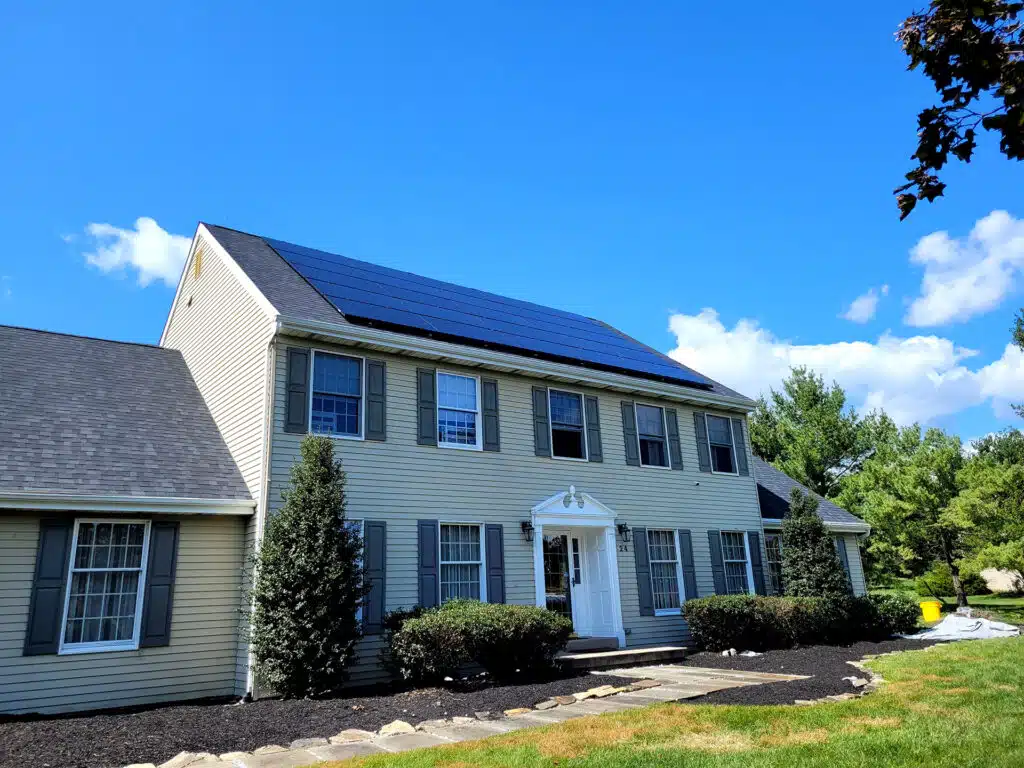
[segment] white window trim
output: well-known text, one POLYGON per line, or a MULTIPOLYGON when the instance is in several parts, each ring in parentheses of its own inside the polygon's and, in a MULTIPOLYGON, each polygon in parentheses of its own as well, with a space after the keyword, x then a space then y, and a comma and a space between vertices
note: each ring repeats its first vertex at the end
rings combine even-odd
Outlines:
POLYGON ((640 464, 640 466, 658 469, 671 469, 671 460, 670 447, 667 426, 667 418, 665 406, 647 402, 635 401, 633 410, 634 418, 634 425, 637 435, 637 447, 640 464), (663 425, 666 465, 661 465, 647 464, 643 462, 642 455, 642 451, 640 451, 640 438, 639 423, 636 411, 638 405, 654 408, 658 408, 661 412, 663 425))
POLYGON ((547 387, 547 400, 549 431, 549 440, 551 448, 551 458, 562 461, 589 462, 589 447, 587 433, 586 400, 584 393, 566 388, 556 387, 547 387), (551 408, 551 395, 552 391, 580 397, 584 457, 579 458, 554 455, 553 424, 551 408))
POLYGON ((474 526, 479 529, 480 541, 479 579, 480 583, 480 603, 487 602, 486 587, 486 551, 485 528, 484 523, 476 521, 438 520, 438 596, 439 604, 444 604, 441 595, 441 565, 478 565, 477 561, 443 561, 441 554, 441 526, 474 526))
POLYGON ((346 353, 314 347, 311 351, 308 379, 309 383, 309 391, 307 420, 309 433, 336 439, 365 441, 366 384, 366 357, 359 355, 346 353), (354 435, 312 431, 312 406, 314 395, 314 383, 315 362, 317 354, 331 355, 337 357, 343 357, 360 361, 359 431, 359 435, 354 435))
MULTIPOLYGON (((729 530, 721 530, 720 535, 732 533, 741 535, 744 544, 745 562, 747 585, 747 594, 756 594, 754 583, 749 537, 747 531, 729 530)), ((727 560, 724 555, 725 551, 724 544, 722 544, 722 552, 723 572, 727 563, 735 563, 740 562, 737 560, 727 560)), ((723 575, 727 578, 727 572, 723 575)))
MULTIPOLYGON (((677 529, 648 528, 647 533, 647 547, 649 564, 654 562, 651 557, 650 540, 649 531, 672 532, 675 545, 677 581, 681 604, 686 601, 685 587, 681 562, 681 554, 677 529)), ((655 608, 655 616, 678 616, 682 614, 682 605, 678 609, 667 608, 661 609, 655 608)), ((651 580, 652 602, 654 594, 653 569, 649 569, 649 575, 651 580)))
MULTIPOLYGON (((136 519, 76 518, 75 520, 67 573, 64 586, 64 604, 59 632, 58 655, 69 655, 104 652, 137 650, 139 646, 142 616, 148 568, 148 557, 151 527, 151 521, 136 519), (135 611, 135 620, 132 639, 128 641, 112 641, 65 644, 65 639, 71 591, 70 586, 75 571, 74 564, 80 527, 82 523, 89 524, 144 524, 144 534, 142 546, 142 555, 135 611)), ((106 572, 119 569, 76 569, 80 572, 106 572)))
POLYGON ((738 476, 738 471, 737 452, 731 418, 717 414, 705 413, 705 429, 712 474, 731 476, 738 476), (714 455, 710 438, 710 430, 707 425, 707 417, 723 418, 727 423, 729 431, 732 455, 733 472, 723 472, 714 469, 714 455))
POLYGON ((479 376, 447 370, 437 369, 435 373, 435 433, 438 429, 439 411, 443 409, 469 413, 474 412, 476 416, 476 445, 467 445, 443 442, 438 438, 437 447, 459 450, 482 451, 483 426, 481 393, 481 381, 479 376), (440 375, 446 375, 472 379, 476 382, 476 401, 477 407, 475 411, 458 408, 442 407, 439 398, 439 379, 440 375))

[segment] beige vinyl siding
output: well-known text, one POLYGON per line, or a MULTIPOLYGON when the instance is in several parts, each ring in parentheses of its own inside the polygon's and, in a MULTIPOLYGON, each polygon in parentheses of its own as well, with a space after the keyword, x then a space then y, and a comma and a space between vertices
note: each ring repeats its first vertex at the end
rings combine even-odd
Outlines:
POLYGON ((863 595, 867 593, 866 582, 860 550, 858 543, 858 537, 854 534, 837 534, 837 537, 841 539, 845 547, 849 564, 851 578, 854 594, 859 595, 863 595))
MULTIPOLYGON (((692 410, 677 404, 660 403, 677 409, 685 471, 626 466, 620 402, 630 398, 611 391, 571 387, 576 391, 598 395, 604 463, 587 463, 534 456, 531 389, 539 380, 484 371, 484 375, 499 381, 501 451, 496 453, 458 450, 416 445, 416 367, 434 367, 430 362, 362 350, 346 350, 351 353, 387 361, 387 442, 336 439, 334 447, 347 472, 348 516, 387 521, 386 601, 388 610, 417 604, 417 519, 503 523, 507 602, 535 604, 533 545, 524 540, 519 528, 535 505, 573 485, 615 510, 619 520, 634 526, 691 529, 700 595, 713 594, 707 529, 762 530, 754 478, 699 473, 692 410)), ((686 641, 685 622, 679 617, 640 617, 632 541, 618 555, 623 621, 630 647, 686 641)), ((284 432, 285 346, 310 346, 308 341, 281 339, 278 359, 271 462, 270 508, 277 509, 293 463, 297 460, 301 436, 284 432)), ((377 638, 364 640, 352 682, 364 682, 375 675, 377 638)), ((445 365, 443 369, 474 374, 481 372, 445 365)), ((345 353, 344 347, 313 346, 345 353)))
POLYGON ((22 656, 39 535, 39 515, 5 513, 0 518, 0 713, 50 713, 118 707, 214 696, 231 696, 235 691, 236 661, 239 617, 238 613, 245 517, 181 517, 170 646, 136 650, 68 655, 22 656))
POLYGON ((262 448, 265 418, 265 386, 267 375, 268 345, 273 332, 273 321, 214 251, 200 244, 202 255, 200 272, 197 279, 192 260, 186 265, 163 345, 181 351, 203 397, 254 499, 259 501, 262 488, 262 448))

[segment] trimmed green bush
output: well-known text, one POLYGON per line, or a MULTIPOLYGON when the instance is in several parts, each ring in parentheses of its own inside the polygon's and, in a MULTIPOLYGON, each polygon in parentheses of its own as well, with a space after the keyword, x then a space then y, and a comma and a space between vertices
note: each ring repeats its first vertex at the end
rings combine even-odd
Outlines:
POLYGON ((782 525, 782 578, 786 596, 793 597, 845 597, 851 594, 850 585, 835 548, 834 540, 817 512, 820 501, 816 495, 802 493, 799 488, 792 488, 789 511, 782 525))
POLYGON ((687 601, 684 606, 684 612, 694 643, 708 650, 736 649, 762 651, 802 645, 851 643, 862 640, 881 640, 893 634, 911 632, 916 625, 918 609, 913 600, 895 595, 860 597, 847 596, 824 598, 742 596, 717 596, 687 601))
POLYGON ((454 600, 410 618, 405 618, 391 637, 389 652, 391 663, 404 678, 421 682, 434 682, 455 674, 460 667, 470 663, 477 663, 495 678, 504 679, 520 674, 529 676, 541 674, 553 668, 555 654, 564 647, 572 631, 571 621, 557 614, 534 606, 494 604, 465 600, 454 600))
MULTIPOLYGON (((921 597, 948 597, 956 594, 953 586, 952 577, 948 567, 944 563, 936 562, 929 571, 915 580, 915 590, 921 597)), ((979 573, 962 569, 960 575, 961 581, 967 596, 985 595, 990 593, 985 580, 979 573)))

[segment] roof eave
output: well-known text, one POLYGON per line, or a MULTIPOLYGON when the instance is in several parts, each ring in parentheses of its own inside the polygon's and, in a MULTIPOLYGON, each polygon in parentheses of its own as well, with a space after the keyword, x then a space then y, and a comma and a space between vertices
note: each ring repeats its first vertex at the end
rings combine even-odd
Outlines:
POLYGON ((757 404, 746 398, 735 398, 687 387, 631 376, 459 344, 361 325, 326 323, 278 316, 277 332, 323 337, 327 339, 360 343, 400 353, 404 353, 466 365, 591 385, 597 387, 645 394, 651 396, 746 413, 752 412, 757 404))
MULTIPOLYGON (((866 535, 871 533, 871 527, 869 524, 861 522, 852 522, 842 523, 825 520, 823 520, 827 529, 832 532, 843 533, 852 533, 866 535)), ((762 518, 762 527, 774 529, 781 529, 784 521, 778 518, 762 518)))
POLYGON ((249 516, 255 513, 256 501, 249 499, 232 499, 148 496, 144 495, 109 495, 70 493, 65 491, 40 489, 31 491, 0 490, 0 510, 98 512, 209 515, 249 516))

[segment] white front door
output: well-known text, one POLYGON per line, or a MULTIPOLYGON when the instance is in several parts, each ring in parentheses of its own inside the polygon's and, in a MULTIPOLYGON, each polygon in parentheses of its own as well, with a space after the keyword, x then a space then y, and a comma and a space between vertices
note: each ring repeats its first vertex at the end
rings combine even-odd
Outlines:
POLYGON ((586 606, 587 632, 588 636, 611 637, 616 635, 615 602, 613 594, 612 573, 610 558, 616 556, 614 549, 609 547, 606 528, 591 528, 577 530, 582 546, 584 565, 583 589, 581 597, 586 606))

